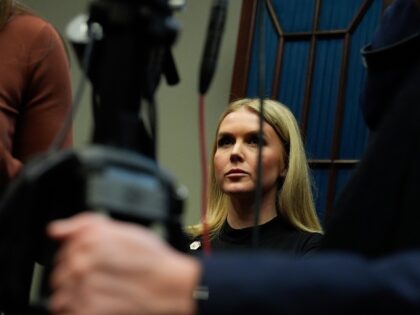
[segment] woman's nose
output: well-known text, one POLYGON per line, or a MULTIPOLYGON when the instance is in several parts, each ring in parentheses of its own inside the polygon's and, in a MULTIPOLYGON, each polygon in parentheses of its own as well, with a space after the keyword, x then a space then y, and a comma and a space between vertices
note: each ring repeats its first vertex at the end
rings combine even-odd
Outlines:
POLYGON ((239 141, 237 142, 236 142, 232 148, 232 149, 230 157, 231 161, 242 161, 243 159, 243 145, 239 141))

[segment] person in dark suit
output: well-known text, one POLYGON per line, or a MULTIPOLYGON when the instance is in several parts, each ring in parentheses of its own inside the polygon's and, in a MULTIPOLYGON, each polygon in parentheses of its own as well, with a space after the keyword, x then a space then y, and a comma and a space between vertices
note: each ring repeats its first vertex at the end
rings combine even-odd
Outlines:
POLYGON ((52 237, 63 242, 52 278, 53 293, 50 306, 53 314, 120 314, 271 314, 420 314, 420 235, 417 231, 420 223, 420 213, 417 209, 420 190, 420 125, 418 121, 420 117, 420 0, 396 0, 386 12, 381 25, 371 44, 364 52, 368 68, 366 87, 362 101, 366 120, 373 133, 368 150, 336 205, 335 216, 327 228, 324 252, 306 260, 270 253, 239 253, 205 257, 202 261, 176 252, 145 228, 117 222, 87 213, 62 222, 56 222, 49 226, 49 232, 52 237))
POLYGON ((92 315, 195 314, 309 314, 420 314, 420 251, 403 253, 375 261, 368 260, 359 255, 348 253, 327 253, 315 255, 307 260, 271 252, 218 253, 200 260, 194 257, 182 254, 170 247, 155 234, 146 228, 134 224, 124 223, 90 213, 83 213, 69 220, 53 223, 49 228, 50 235, 64 243, 56 259, 57 265, 51 280, 53 294, 49 303, 52 314, 92 315))

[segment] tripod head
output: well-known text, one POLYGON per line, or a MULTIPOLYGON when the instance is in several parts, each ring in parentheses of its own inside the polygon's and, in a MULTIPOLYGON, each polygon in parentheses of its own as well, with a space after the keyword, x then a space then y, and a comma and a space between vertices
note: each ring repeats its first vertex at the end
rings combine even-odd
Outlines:
MULTIPOLYGON (((94 121, 93 143, 108 145, 136 151, 155 159, 156 139, 155 135, 154 94, 163 74, 166 78, 169 84, 173 85, 179 82, 179 78, 171 51, 171 47, 175 42, 179 29, 178 23, 172 16, 173 9, 167 0, 96 0, 91 3, 85 29, 90 31, 95 27, 100 29, 102 39, 94 42, 94 47, 88 69, 83 69, 92 83, 93 89, 92 101, 94 121), (148 104, 149 117, 139 117, 144 102, 148 104)), ((79 60, 87 43, 74 43, 79 60)))

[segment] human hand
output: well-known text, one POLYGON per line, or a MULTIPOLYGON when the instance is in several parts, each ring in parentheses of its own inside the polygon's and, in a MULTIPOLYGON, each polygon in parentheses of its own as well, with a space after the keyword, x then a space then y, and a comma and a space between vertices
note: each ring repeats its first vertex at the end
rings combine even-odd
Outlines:
POLYGON ((143 227, 127 223, 118 222, 99 215, 85 213, 66 220, 53 222, 48 227, 48 232, 51 237, 63 243, 56 257, 56 266, 51 277, 51 284, 53 291, 50 302, 50 311, 56 315, 139 315, 143 314, 158 315, 169 314, 174 315, 179 314, 191 315, 196 313, 195 304, 192 298, 193 291, 197 284, 200 272, 199 262, 192 258, 177 252, 168 246, 154 233, 143 227))

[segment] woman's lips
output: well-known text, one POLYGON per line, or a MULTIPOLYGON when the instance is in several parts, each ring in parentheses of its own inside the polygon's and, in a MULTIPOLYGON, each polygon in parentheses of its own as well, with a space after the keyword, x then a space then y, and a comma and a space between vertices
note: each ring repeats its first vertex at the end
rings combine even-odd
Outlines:
POLYGON ((226 176, 231 177, 237 176, 241 176, 248 175, 248 173, 240 169, 233 169, 229 171, 226 174, 226 176))

